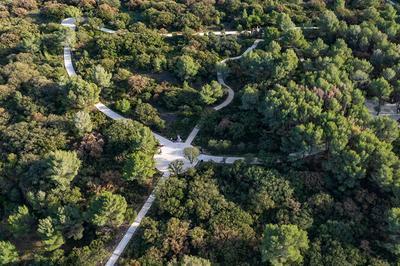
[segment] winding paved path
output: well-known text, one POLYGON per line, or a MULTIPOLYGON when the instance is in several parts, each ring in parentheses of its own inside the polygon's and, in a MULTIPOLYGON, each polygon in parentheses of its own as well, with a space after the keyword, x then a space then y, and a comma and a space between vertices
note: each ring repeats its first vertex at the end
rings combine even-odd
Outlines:
MULTIPOLYGON (((235 94, 233 89, 225 83, 224 77, 224 73, 223 73, 219 70, 217 70, 217 80, 226 90, 228 94, 227 98, 224 101, 218 105, 213 107, 213 109, 217 111, 222 109, 227 106, 233 101, 234 97, 235 94)), ((230 58, 225 59, 220 62, 221 65, 226 65, 227 62, 241 59, 244 56, 253 50, 257 47, 259 43, 263 41, 263 39, 257 39, 253 44, 253 45, 246 49, 246 50, 242 55, 230 58)), ((195 127, 189 135, 185 142, 186 144, 190 145, 193 141, 199 132, 200 128, 198 124, 195 127)))
MULTIPOLYGON (((225 101, 218 105, 214 107, 212 108, 217 111, 227 106, 231 103, 234 98, 234 92, 232 88, 225 83, 224 78, 225 78, 222 72, 221 71, 217 71, 217 79, 220 84, 226 88, 228 92, 228 96, 225 100, 225 101)), ((263 39, 257 39, 253 44, 253 45, 248 48, 242 55, 230 58, 225 59, 220 62, 220 64, 224 65, 229 61, 239 60, 240 59, 247 54, 253 50, 257 47, 259 43, 263 41, 263 39)))
MULTIPOLYGON (((210 161, 218 163, 224 163, 231 164, 238 160, 244 160, 244 157, 233 157, 213 156, 201 154, 196 162, 195 161, 192 165, 184 156, 183 150, 187 147, 192 147, 191 143, 200 129, 196 126, 185 142, 173 142, 154 132, 152 133, 161 145, 160 152, 154 156, 156 168, 163 173, 161 180, 162 181, 169 177, 169 171, 168 167, 170 163, 176 160, 182 160, 184 163, 183 169, 185 170, 195 165, 199 161, 210 161)), ((147 199, 138 214, 136 218, 127 231, 113 252, 106 264, 108 266, 114 265, 125 249, 133 235, 135 233, 141 222, 151 207, 155 199, 154 190, 147 199)), ((70 47, 66 46, 64 48, 64 62, 67 73, 69 77, 77 76, 72 60, 72 52, 70 47)), ((108 117, 114 120, 128 119, 115 112, 102 103, 100 102, 94 105, 99 111, 103 113, 108 117)), ((228 97, 224 102, 214 108, 215 110, 219 110, 226 106, 232 101, 234 94, 233 90, 228 86, 225 83, 221 74, 219 73, 218 75, 220 83, 228 89, 228 97)), ((61 23, 62 25, 71 29, 76 30, 76 18, 66 18, 61 23)), ((247 53, 256 48, 257 44, 262 40, 257 40, 254 45, 245 51, 247 53)), ((108 33, 116 33, 116 31, 104 28, 100 28, 101 31, 108 33)), ((229 32, 229 34, 238 34, 241 32, 229 32)), ((242 56, 237 57, 229 59, 231 60, 239 59, 242 56)), ((221 35, 221 32, 215 32, 216 35, 221 35)), ((204 35, 204 33, 199 33, 199 35, 204 35)))

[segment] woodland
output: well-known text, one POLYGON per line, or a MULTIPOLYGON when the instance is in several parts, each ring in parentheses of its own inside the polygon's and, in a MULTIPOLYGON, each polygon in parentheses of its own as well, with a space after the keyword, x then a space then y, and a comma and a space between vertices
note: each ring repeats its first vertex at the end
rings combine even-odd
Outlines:
POLYGON ((400 100, 400 3, 380 0, 168 0, 1 0, 0 5, 0 265, 104 265, 114 247, 151 192, 155 190, 156 200, 117 265, 398 265, 400 261, 400 145, 398 121, 387 116, 371 114, 366 101, 377 101, 376 111, 386 104, 397 104, 400 100), (160 146, 151 131, 175 140, 179 134, 184 140, 196 124, 201 130, 193 144, 204 154, 238 155, 247 158, 230 165, 199 161, 196 167, 183 171, 178 161, 172 164, 169 178, 159 182, 162 174, 155 169, 154 158, 160 146), (232 104, 219 111, 211 108, 227 98, 227 92, 217 79, 217 71, 222 71, 235 94, 232 104), (100 100, 131 120, 111 120, 93 107, 100 100), (67 45, 73 48, 73 61, 78 76, 68 78, 63 59, 63 48, 67 45), (243 54, 258 39, 262 40, 256 48, 239 59, 221 66, 221 60, 243 54), (77 31, 61 26, 61 20, 76 17, 77 31), (116 30, 115 35, 100 31, 100 27, 116 30), (233 35, 223 34, 228 31, 245 32, 233 35))

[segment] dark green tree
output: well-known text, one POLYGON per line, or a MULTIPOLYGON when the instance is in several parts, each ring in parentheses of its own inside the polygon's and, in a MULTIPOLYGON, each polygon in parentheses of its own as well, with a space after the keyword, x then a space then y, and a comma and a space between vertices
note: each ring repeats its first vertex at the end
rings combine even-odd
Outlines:
POLYGON ((209 105, 214 103, 220 98, 223 96, 223 89, 221 85, 216 81, 212 81, 211 84, 207 84, 202 87, 201 90, 200 94, 204 103, 209 105))
POLYGON ((109 226, 113 227, 121 225, 123 223, 126 211, 127 205, 125 198, 123 196, 111 193, 112 192, 105 191, 93 197, 89 205, 86 215, 87 221, 94 225, 99 226, 109 226))
POLYGON ((52 152, 48 155, 46 161, 47 173, 46 173, 50 180, 51 180, 55 183, 57 187, 61 188, 63 191, 70 187, 70 184, 77 174, 81 164, 81 162, 78 157, 76 152, 63 151, 59 150, 58 151, 52 152))
POLYGON ((176 60, 174 71, 178 77, 182 79, 183 80, 187 80, 192 78, 197 75, 198 72, 200 67, 200 64, 195 61, 191 56, 187 55, 183 55, 179 57, 176 60))
POLYGON ((308 249, 309 245, 309 241, 307 236, 307 232, 300 229, 295 225, 280 225, 268 224, 265 229, 261 249, 263 261, 271 263, 273 265, 282 265, 296 263, 301 263, 303 260, 303 253, 308 249))
POLYGON ((96 84, 88 82, 78 76, 79 77, 72 77, 66 85, 67 91, 67 97, 69 105, 70 106, 77 109, 84 109, 96 104, 99 100, 100 89, 98 88, 96 84))
POLYGON ((109 148, 118 153, 124 151, 129 151, 140 150, 145 151, 149 153, 155 152, 156 147, 157 143, 150 129, 144 126, 138 122, 131 120, 126 119, 120 120, 113 121, 111 125, 107 128, 105 134, 108 139, 108 144, 109 148))
POLYGON ((145 185, 150 183, 151 177, 155 174, 155 170, 154 160, 152 155, 145 152, 138 150, 140 151, 135 151, 130 154, 127 158, 124 165, 123 172, 123 178, 130 181, 137 181, 141 185, 145 185))

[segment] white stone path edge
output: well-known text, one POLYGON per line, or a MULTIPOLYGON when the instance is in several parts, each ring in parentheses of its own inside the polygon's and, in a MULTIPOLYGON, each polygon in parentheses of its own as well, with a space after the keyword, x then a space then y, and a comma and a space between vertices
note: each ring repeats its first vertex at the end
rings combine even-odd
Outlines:
MULTIPOLYGON (((182 160, 184 163, 184 170, 194 166, 199 161, 211 161, 217 163, 222 163, 231 164, 239 160, 244 160, 244 157, 232 157, 214 156, 202 154, 199 156, 197 161, 192 164, 184 157, 183 151, 186 147, 190 147, 193 140, 196 136, 200 129, 197 125, 184 143, 171 141, 154 132, 152 133, 161 145, 161 152, 155 155, 156 168, 163 173, 161 181, 164 181, 169 175, 169 171, 168 167, 170 163, 176 160, 182 160)), ((151 207, 155 199, 154 189, 147 199, 137 216, 113 252, 105 266, 113 266, 121 255, 135 232, 151 207)), ((217 73, 218 82, 226 88, 228 92, 228 97, 220 104, 212 109, 219 110, 225 107, 231 103, 234 97, 234 91, 225 82, 222 73, 217 73)), ((77 75, 72 62, 72 52, 70 46, 64 46, 64 62, 67 73, 69 77, 73 77, 77 75)), ((94 105, 99 111, 103 113, 108 117, 114 120, 127 119, 115 112, 100 102, 94 105)), ((247 49, 241 56, 225 59, 220 64, 224 64, 229 60, 237 60, 257 47, 258 43, 264 40, 257 39, 252 46, 247 49)), ((76 29, 76 18, 66 18, 60 24, 73 30, 76 29)), ((243 33, 251 33, 247 31, 244 32, 231 31, 227 32, 212 32, 216 35, 235 35, 243 33)), ((104 28, 100 28, 101 31, 112 34, 117 32, 116 31, 104 28)), ((171 37, 178 34, 162 34, 166 37, 171 37)), ((207 33, 195 33, 202 36, 207 33)))

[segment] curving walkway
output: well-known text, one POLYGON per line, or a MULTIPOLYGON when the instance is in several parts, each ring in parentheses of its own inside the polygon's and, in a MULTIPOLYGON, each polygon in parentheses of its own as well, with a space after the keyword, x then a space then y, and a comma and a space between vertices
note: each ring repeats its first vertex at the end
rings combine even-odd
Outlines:
POLYGON ((64 60, 65 66, 68 76, 75 76, 77 75, 73 66, 72 59, 72 52, 70 48, 71 47, 64 47, 64 60))
MULTIPOLYGON (((218 163, 224 163, 231 164, 238 160, 244 160, 244 157, 224 157, 212 156, 201 154, 196 162, 192 164, 184 157, 184 148, 191 147, 191 143, 200 129, 196 126, 195 128, 184 143, 180 142, 173 142, 158 134, 153 132, 154 137, 157 139, 161 146, 160 153, 154 156, 156 168, 163 173, 161 181, 165 180, 169 175, 169 167, 170 163, 176 160, 182 160, 184 163, 183 170, 185 170, 196 165, 199 160, 204 161, 212 161, 218 163)), ((132 223, 120 242, 114 250, 106 265, 110 266, 114 265, 125 249, 133 235, 135 233, 141 222, 151 207, 155 199, 154 190, 147 199, 145 203, 142 207, 133 223, 132 223)), ((77 76, 72 60, 72 52, 70 47, 66 46, 64 48, 64 63, 68 76, 71 77, 77 76)), ((96 109, 103 113, 108 117, 114 120, 128 119, 115 112, 102 103, 100 102, 95 105, 96 109)), ((60 24, 73 30, 76 29, 76 18, 66 18, 60 24)), ((233 89, 232 92, 228 92, 228 98, 221 104, 213 108, 218 110, 228 105, 233 100, 233 89)), ((107 33, 116 33, 116 31, 102 28, 100 30, 107 33)), ((222 83, 221 84, 231 90, 229 86, 227 86, 223 80, 222 75, 218 74, 221 76, 222 83)), ((258 45, 254 43, 251 50, 247 49, 245 53, 250 51, 258 45)), ((232 34, 239 34, 239 32, 229 32, 232 34)), ((230 58, 233 60, 240 57, 230 58)), ((214 34, 218 35, 218 31, 214 34)), ((200 35, 205 33, 197 33, 200 35)))
MULTIPOLYGON (((213 107, 214 110, 217 111, 222 109, 229 105, 233 100, 235 94, 233 89, 225 83, 224 76, 224 74, 219 70, 217 70, 217 81, 225 88, 228 93, 227 97, 223 102, 218 105, 213 107)), ((230 58, 225 59, 220 62, 221 65, 226 65, 227 62, 241 59, 244 56, 253 50, 257 47, 259 43, 263 41, 263 39, 257 39, 253 44, 253 45, 246 49, 246 50, 242 55, 230 58)), ((186 144, 190 145, 193 141, 197 135, 199 133, 200 129, 199 125, 196 125, 195 127, 189 135, 185 142, 186 144)))
MULTIPOLYGON (((228 92, 228 96, 225 100, 225 101, 218 105, 214 107, 212 108, 217 111, 229 105, 233 100, 234 96, 234 92, 232 88, 225 83, 223 74, 221 71, 217 71, 217 79, 220 84, 226 88, 228 92)), ((258 44, 264 40, 262 39, 256 39, 252 46, 246 49, 246 50, 242 55, 230 58, 225 59, 220 62, 220 64, 224 65, 229 61, 239 60, 240 59, 244 56, 249 53, 256 48, 257 48, 258 44)))

